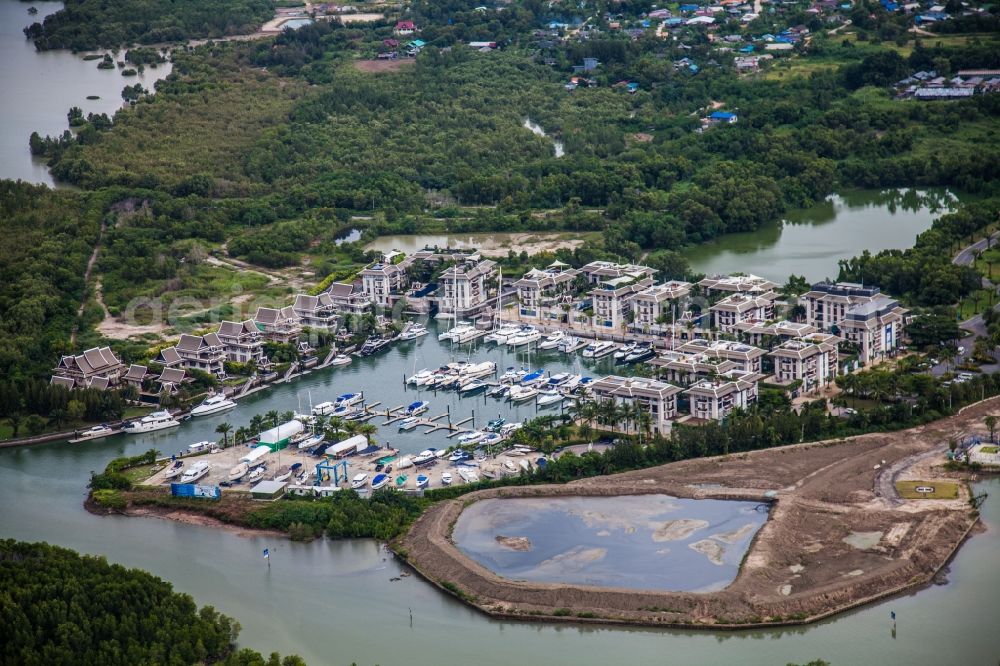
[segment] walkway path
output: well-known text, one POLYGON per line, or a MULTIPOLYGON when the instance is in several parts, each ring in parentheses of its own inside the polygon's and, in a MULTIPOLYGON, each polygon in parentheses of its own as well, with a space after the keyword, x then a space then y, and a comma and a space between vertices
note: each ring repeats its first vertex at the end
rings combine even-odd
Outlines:
MULTIPOLYGON (((84 277, 85 289, 84 294, 77 312, 78 319, 82 316, 87 300, 87 295, 86 286, 89 282, 93 268, 99 255, 103 234, 106 228, 106 223, 102 222, 99 232, 98 238, 95 244, 92 254, 89 259, 86 267, 84 277)), ((74 325, 71 333, 70 348, 74 347, 78 330, 78 326, 74 325)))

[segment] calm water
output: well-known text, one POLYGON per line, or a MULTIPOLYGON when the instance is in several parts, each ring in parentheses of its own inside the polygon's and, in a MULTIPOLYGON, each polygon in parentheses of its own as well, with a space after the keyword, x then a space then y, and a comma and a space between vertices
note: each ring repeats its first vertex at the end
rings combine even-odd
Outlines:
POLYGON ((526 498, 481 500, 462 512, 452 535, 459 548, 479 563, 505 578, 541 582, 556 582, 650 590, 709 591, 725 588, 736 576, 743 556, 753 536, 766 520, 767 512, 755 510, 756 503, 675 498, 663 494, 613 497, 526 498), (504 539, 528 539, 514 544, 504 539))
POLYGON ((951 209, 957 201, 954 195, 940 189, 908 190, 855 190, 832 196, 811 208, 789 212, 784 221, 766 225, 756 232, 729 234, 719 239, 691 249, 685 253, 695 271, 707 274, 740 272, 751 273, 784 283, 790 274, 803 275, 811 281, 838 277, 838 260, 859 255, 866 249, 874 253, 886 249, 904 249, 913 246, 917 235, 930 227, 933 220, 951 209))
MULTIPOLYGON (((168 75, 172 65, 168 63, 159 64, 155 69, 147 66, 143 73, 133 77, 122 77, 119 70, 97 70, 98 61, 84 61, 82 57, 67 51, 38 52, 22 31, 24 27, 62 8, 62 2, 21 2, 17 0, 0 0, 0 80, 5 91, 0 100, 0 178, 19 179, 30 182, 54 184, 44 162, 33 159, 28 148, 29 135, 36 130, 42 135, 60 135, 68 128, 67 113, 70 107, 78 105, 85 113, 106 113, 110 116, 122 106, 121 90, 138 82, 151 91, 156 81, 168 75), (38 9, 38 14, 31 16, 26 12, 31 5, 38 9), (100 96, 97 100, 85 99, 93 95, 100 96)), ((120 51, 116 60, 125 57, 120 51)))
MULTIPOLYGON (((935 665, 944 663, 995 664, 1000 651, 1000 637, 993 626, 1000 615, 1000 570, 995 563, 1000 547, 1000 479, 978 483, 978 490, 992 493, 983 510, 988 530, 963 546, 952 566, 948 584, 882 603, 809 628, 728 634, 497 622, 452 600, 414 577, 389 582, 401 570, 373 541, 294 543, 268 537, 243 537, 227 532, 151 519, 95 517, 81 509, 88 474, 118 455, 139 453, 153 444, 168 452, 213 435, 215 419, 191 421, 162 436, 119 438, 78 445, 57 443, 0 452, 0 537, 47 541, 148 570, 172 582, 177 589, 240 619, 243 643, 258 650, 300 654, 311 664, 475 664, 505 666, 513 662, 607 666, 612 663, 700 665, 781 664, 824 658, 835 664, 935 665), (270 571, 260 555, 264 546, 272 549, 270 571), (891 636, 890 609, 898 614, 897 635, 891 636)), ((413 371, 413 356, 400 346, 378 359, 357 361, 346 369, 327 369, 244 402, 225 418, 238 425, 258 411, 290 409, 311 389, 314 399, 358 388, 395 406, 417 394, 403 391, 400 377, 413 371)), ((450 356, 429 336, 419 346, 417 369, 450 356)), ((429 436, 411 434, 405 438, 392 435, 392 441, 409 452, 442 443, 429 436)), ((453 397, 431 396, 434 415, 453 397)), ((558 367, 553 360, 545 360, 545 367, 558 367)), ((497 412, 493 402, 485 411, 497 412)))

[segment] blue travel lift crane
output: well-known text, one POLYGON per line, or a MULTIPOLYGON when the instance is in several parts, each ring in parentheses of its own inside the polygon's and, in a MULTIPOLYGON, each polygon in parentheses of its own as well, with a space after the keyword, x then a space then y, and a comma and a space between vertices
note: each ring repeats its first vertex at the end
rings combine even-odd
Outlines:
POLYGON ((343 480, 345 483, 348 479, 348 464, 346 460, 336 461, 332 461, 328 458, 321 461, 316 465, 315 472, 315 480, 314 485, 320 485, 325 481, 332 479, 335 486, 339 486, 341 481, 340 472, 340 468, 342 468, 343 480))

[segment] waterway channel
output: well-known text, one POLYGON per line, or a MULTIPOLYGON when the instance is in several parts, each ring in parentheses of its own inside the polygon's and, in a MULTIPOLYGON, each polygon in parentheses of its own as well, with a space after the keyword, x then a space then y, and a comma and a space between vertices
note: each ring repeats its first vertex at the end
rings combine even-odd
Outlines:
MULTIPOLYGON (((138 83, 151 92, 155 82, 167 76, 172 66, 170 62, 146 67, 143 72, 131 77, 123 77, 118 68, 111 70, 97 70, 98 61, 85 61, 82 55, 63 50, 38 52, 31 41, 24 37, 23 28, 61 9, 63 2, 22 2, 18 0, 0 0, 0 76, 4 93, 0 98, 0 177, 53 185, 53 180, 44 161, 32 158, 27 143, 33 130, 42 135, 60 136, 68 127, 67 112, 73 106, 80 107, 84 113, 105 113, 111 116, 124 104, 120 93, 125 86, 138 83), (37 7, 36 15, 28 15, 28 7, 37 7), (99 99, 86 99, 96 95, 99 99)), ((120 51, 115 59, 121 60, 125 53, 120 51)))
MULTIPOLYGON (((835 664, 993 664, 1000 649, 1000 637, 992 626, 1000 613, 1000 574, 995 555, 1000 546, 1000 479, 982 481, 976 489, 992 493, 982 510, 988 530, 962 547, 951 567, 948 583, 874 605, 811 627, 761 632, 716 633, 504 622, 488 619, 414 577, 391 583, 401 568, 376 542, 365 540, 300 544, 265 536, 240 536, 233 532, 148 518, 95 517, 82 510, 87 476, 115 456, 142 452, 153 445, 169 453, 198 440, 212 438, 219 419, 242 425, 255 413, 296 408, 299 402, 357 389, 393 407, 418 394, 403 389, 402 376, 452 357, 450 348, 439 344, 432 326, 432 334, 411 347, 398 346, 378 358, 358 360, 346 368, 319 370, 295 381, 252 396, 226 416, 189 421, 166 433, 70 445, 62 442, 0 451, 0 536, 58 544, 155 573, 197 599, 237 618, 243 627, 241 643, 259 650, 301 654, 310 664, 493 664, 528 663, 605 665, 625 661, 631 664, 780 664, 823 658, 835 664), (260 555, 264 547, 271 548, 270 569, 260 555), (889 612, 898 613, 895 637, 889 612)), ((403 437, 388 429, 378 435, 407 452, 444 443, 416 433, 403 437)), ((450 400, 462 414, 485 401, 430 395, 435 415, 450 400)), ((554 370, 577 368, 596 374, 603 370, 546 356, 543 366, 554 370)), ((528 361, 527 357, 473 351, 472 359, 492 358, 504 366, 528 361)), ((535 409, 526 405, 511 415, 522 419, 535 409)), ((497 403, 489 402, 482 410, 497 413, 497 403)))

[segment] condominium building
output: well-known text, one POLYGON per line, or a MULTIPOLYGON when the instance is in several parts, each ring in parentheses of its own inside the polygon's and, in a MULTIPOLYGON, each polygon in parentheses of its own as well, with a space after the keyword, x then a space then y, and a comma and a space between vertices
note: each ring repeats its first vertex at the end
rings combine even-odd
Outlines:
POLYGON ((361 293, 373 303, 384 308, 391 308, 394 300, 408 285, 408 278, 401 252, 391 252, 383 255, 381 260, 370 265, 361 271, 361 293))
POLYGON ((739 369, 739 365, 734 361, 702 353, 688 353, 676 350, 669 350, 660 353, 657 357, 647 362, 658 369, 657 375, 679 386, 688 386, 706 377, 723 374, 731 370, 739 369))
POLYGON ((857 346, 859 350, 859 360, 866 364, 892 354, 898 349, 902 337, 905 315, 908 311, 900 306, 897 301, 881 293, 879 288, 853 283, 840 283, 820 282, 813 285, 811 290, 801 297, 806 309, 806 321, 821 331, 833 333, 857 346))
POLYGON ((652 286, 654 282, 652 278, 627 275, 612 278, 599 282, 597 287, 590 292, 594 314, 593 319, 593 326, 615 329, 623 327, 627 319, 626 315, 631 309, 630 300, 637 293, 652 286))
POLYGON ((469 316, 489 303, 491 297, 488 292, 487 281, 496 274, 496 262, 489 260, 464 262, 448 268, 439 278, 439 311, 443 313, 456 314, 459 318, 469 316))
POLYGON ((263 345, 263 336, 254 321, 249 319, 242 322, 222 321, 217 334, 223 345, 227 360, 242 363, 254 362, 258 365, 263 365, 265 361, 263 345))
POLYGON ((706 295, 727 295, 739 293, 744 294, 765 294, 774 290, 780 286, 776 283, 755 275, 749 274, 747 275, 716 275, 704 278, 698 284, 706 295))
POLYGON ((684 392, 689 398, 691 417, 703 420, 723 420, 735 409, 749 407, 757 398, 757 380, 752 374, 736 370, 732 370, 720 376, 698 381, 684 392))
POLYGON ((775 344, 779 344, 788 340, 805 336, 818 332, 816 327, 804 322, 793 322, 785 320, 774 322, 746 321, 737 323, 734 328, 742 340, 754 345, 771 347, 775 344))
POLYGON ((125 370, 124 364, 119 360, 109 347, 99 348, 95 347, 87 350, 77 356, 70 355, 62 356, 54 372, 52 383, 70 388, 105 388, 117 384, 125 370))
POLYGON ((769 354, 774 360, 774 376, 777 383, 785 384, 800 381, 804 392, 828 385, 836 377, 838 368, 838 344, 841 339, 831 334, 816 333, 787 341, 777 347, 769 354))
POLYGON ((635 293, 631 300, 633 319, 630 327, 635 330, 646 332, 660 332, 667 329, 673 312, 674 317, 678 316, 683 313, 683 306, 682 301, 689 295, 692 285, 683 281, 674 280, 653 285, 635 293), (675 312, 678 308, 682 312, 675 312))
POLYGON ((719 340, 711 341, 699 338, 685 343, 678 348, 681 351, 689 353, 702 353, 710 357, 733 361, 737 369, 746 372, 758 374, 761 372, 761 359, 766 353, 763 349, 744 343, 726 340, 719 340))
POLYGON ((572 302, 574 283, 580 272, 561 262, 555 262, 543 270, 533 269, 524 274, 522 278, 512 284, 517 291, 519 311, 521 317, 562 320, 564 314, 561 306, 572 302))
POLYGON ((620 404, 631 406, 639 405, 652 416, 651 428, 653 433, 665 434, 669 432, 671 425, 670 421, 677 416, 677 395, 681 392, 680 388, 659 380, 639 377, 625 377, 612 375, 593 382, 590 390, 595 399, 599 401, 612 400, 620 404))
POLYGON ((625 277, 635 280, 653 276, 657 271, 649 267, 632 264, 620 264, 604 261, 593 261, 580 268, 579 273, 585 276, 590 284, 594 285, 614 279, 625 277))
POLYGON ((746 322, 759 321, 766 321, 773 318, 774 312, 774 304, 777 294, 771 291, 758 294, 735 293, 717 302, 709 308, 712 314, 713 324, 719 331, 726 333, 735 333, 738 325, 746 322))

